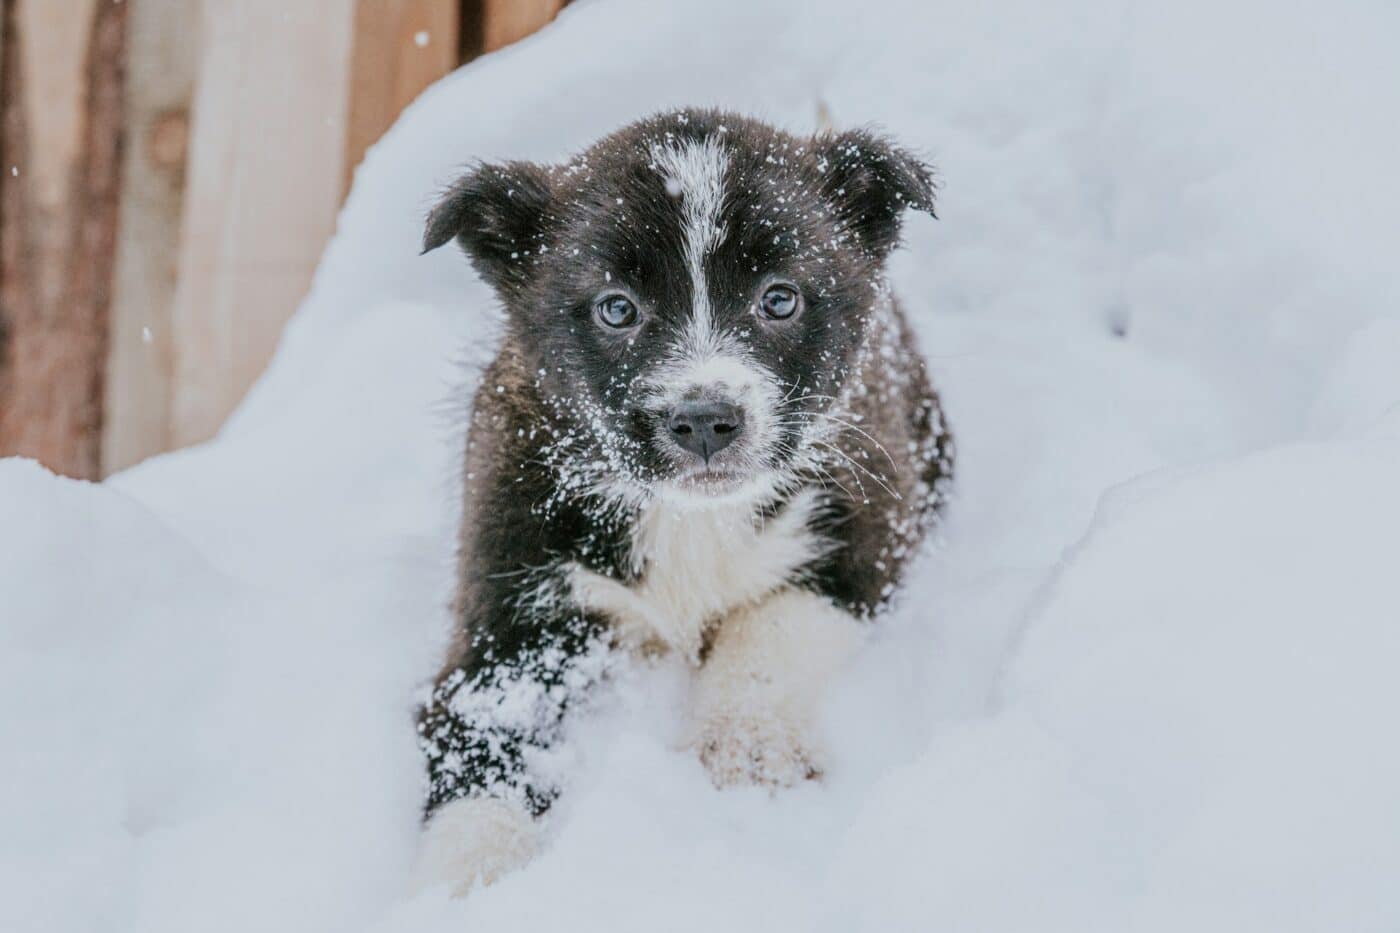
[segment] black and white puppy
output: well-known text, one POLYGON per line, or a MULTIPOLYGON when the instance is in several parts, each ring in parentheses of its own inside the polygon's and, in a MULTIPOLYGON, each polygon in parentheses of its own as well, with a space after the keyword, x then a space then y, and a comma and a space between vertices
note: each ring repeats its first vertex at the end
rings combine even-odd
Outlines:
POLYGON ((604 675, 618 647, 675 653, 695 671, 689 742, 717 784, 789 785, 820 774, 810 723, 824 683, 858 643, 862 624, 886 604, 939 509, 952 468, 952 443, 910 331, 886 284, 885 267, 907 208, 933 212, 931 171, 909 153, 864 130, 802 138, 727 112, 689 110, 662 114, 623 128, 563 165, 483 164, 456 183, 429 216, 425 251, 456 240, 505 305, 508 323, 503 343, 476 395, 467 446, 455 646, 418 723, 430 777, 421 879, 465 891, 530 857, 537 820, 560 790, 550 753, 569 709, 604 675))

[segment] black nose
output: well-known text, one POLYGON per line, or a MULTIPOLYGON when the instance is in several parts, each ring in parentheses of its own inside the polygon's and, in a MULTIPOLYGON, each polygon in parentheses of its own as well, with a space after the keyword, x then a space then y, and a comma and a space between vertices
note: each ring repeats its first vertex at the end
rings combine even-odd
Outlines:
POLYGON ((668 425, 674 439, 682 448, 700 457, 707 463, 713 455, 734 441, 740 435, 743 425, 743 413, 740 408, 726 403, 701 401, 681 403, 670 415, 668 425))

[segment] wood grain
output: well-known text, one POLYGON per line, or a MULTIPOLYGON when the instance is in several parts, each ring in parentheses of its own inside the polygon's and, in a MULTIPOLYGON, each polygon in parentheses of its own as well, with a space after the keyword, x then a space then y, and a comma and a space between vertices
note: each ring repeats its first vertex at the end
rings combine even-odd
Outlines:
POLYGON ((348 72, 355 5, 353 0, 319 0, 315 4, 274 0, 206 0, 180 235, 179 269, 172 315, 173 393, 170 442, 178 447, 212 438, 270 360, 285 324, 307 292, 320 254, 331 234, 342 196, 348 72))
POLYGON ((172 447, 173 364, 172 317, 192 99, 198 63, 201 0, 143 0, 131 3, 128 23, 126 101, 120 211, 110 323, 101 456, 104 476, 172 447))
POLYGON ((524 38, 537 31, 552 21, 568 0, 482 0, 482 39, 484 52, 491 52, 524 38))
POLYGON ((96 478, 100 472, 100 446, 110 284, 115 251, 122 134, 123 53, 127 5, 78 0, 58 4, 35 0, 4 0, 0 108, 0 454, 36 457, 52 469, 75 477, 96 478))
POLYGON ((349 116, 347 122, 344 189, 348 192, 355 168, 360 164, 367 149, 385 133, 401 113, 425 88, 458 66, 460 0, 360 0, 356 7, 349 89, 349 116))

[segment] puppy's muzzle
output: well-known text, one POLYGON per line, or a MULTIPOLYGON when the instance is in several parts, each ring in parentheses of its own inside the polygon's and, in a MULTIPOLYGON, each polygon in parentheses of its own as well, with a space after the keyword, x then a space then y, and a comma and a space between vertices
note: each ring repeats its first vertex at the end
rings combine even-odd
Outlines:
POLYGON ((701 400, 681 403, 672 410, 667 421, 671 436, 680 447, 700 458, 707 464, 714 455, 735 441, 744 429, 744 413, 742 409, 730 403, 701 400))

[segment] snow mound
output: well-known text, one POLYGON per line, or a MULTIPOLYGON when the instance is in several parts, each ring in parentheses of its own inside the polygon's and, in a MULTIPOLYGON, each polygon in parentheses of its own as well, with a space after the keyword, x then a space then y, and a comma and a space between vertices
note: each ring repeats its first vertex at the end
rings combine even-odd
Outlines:
POLYGON ((1400 754, 1393 743, 1400 581, 1393 568, 1400 509, 1400 268, 1393 256, 1400 159, 1400 71, 1390 47, 1400 8, 1360 1, 1326 13, 1265 3, 1077 4, 811 3, 616 0, 573 3, 545 33, 463 69, 425 94, 366 159, 310 294, 264 380, 215 442, 154 460, 99 486, 63 481, 24 461, 0 465, 0 930, 45 931, 592 929, 1393 930, 1400 926, 1400 754), (573 782, 532 865, 461 902, 408 890, 422 780, 411 711, 446 642, 459 430, 473 376, 497 333, 493 301, 457 255, 416 256, 423 210, 469 158, 558 158, 629 119, 678 104, 721 104, 806 130, 824 105, 840 124, 875 122, 932 157, 946 178, 938 223, 913 217, 892 274, 931 362, 960 442, 958 497, 941 537, 824 711, 831 766, 824 781, 781 794, 716 790, 677 741, 684 680, 668 666, 625 672, 571 743, 573 782))
POLYGON ((936 740, 917 763, 888 777, 862 815, 843 865, 860 879, 850 929, 911 929, 928 917, 958 918, 952 927, 972 929, 1388 929, 1400 920, 1389 879, 1400 860, 1400 748, 1383 738, 1393 727, 1396 691, 1391 671, 1400 646, 1400 578, 1393 573, 1394 531, 1400 518, 1400 491, 1394 482, 1400 442, 1380 439, 1279 449, 1224 465, 1128 484, 1107 494, 1089 534, 1073 548, 1026 618, 1026 631, 994 715, 936 740), (880 852, 909 853, 892 864, 880 852))

